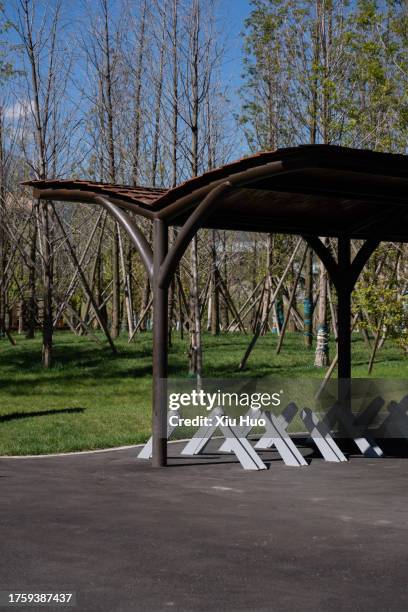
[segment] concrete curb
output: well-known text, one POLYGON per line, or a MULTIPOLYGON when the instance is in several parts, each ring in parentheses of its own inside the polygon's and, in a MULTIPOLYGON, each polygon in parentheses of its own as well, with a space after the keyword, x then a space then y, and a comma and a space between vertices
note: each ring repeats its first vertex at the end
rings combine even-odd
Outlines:
MULTIPOLYGON (((139 448, 144 446, 146 442, 133 445, 127 445, 118 447, 114 447, 101 449, 78 451, 69 452, 63 453, 43 454, 33 455, 4 455, 0 456, 0 460, 3 459, 37 459, 59 457, 65 457, 80 456, 90 454, 105 453, 139 448)), ((169 440, 168 442, 169 444, 176 443, 180 443, 189 441, 189 439, 182 439, 178 440, 169 440)))
MULTIPOLYGON (((146 442, 133 445, 127 445, 118 447, 90 450, 48 454, 30 455, 1 455, 0 459, 37 459, 59 457, 65 457, 80 456, 90 454, 105 453, 139 448, 144 446, 146 442)), ((186 439, 174 440, 168 440, 168 444, 181 443, 185 443, 190 441, 190 438, 186 439)), ((310 435, 306 432, 296 432, 297 435, 310 435)), ((214 436, 213 439, 220 439, 224 436, 214 436)))

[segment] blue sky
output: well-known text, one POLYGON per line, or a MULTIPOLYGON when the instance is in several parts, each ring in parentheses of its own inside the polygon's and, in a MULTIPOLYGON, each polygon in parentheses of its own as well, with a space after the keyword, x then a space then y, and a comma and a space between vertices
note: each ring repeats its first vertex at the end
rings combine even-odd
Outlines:
MULTIPOLYGON (((226 44, 226 56, 223 69, 223 74, 230 84, 234 89, 238 88, 241 82, 242 60, 242 39, 241 34, 244 29, 244 21, 251 11, 250 0, 218 0, 218 15, 221 34, 226 44)), ((63 12, 66 16, 68 12, 72 22, 77 21, 79 26, 84 14, 84 5, 82 0, 62 0, 63 12)), ((4 3, 6 13, 12 20, 15 16, 13 9, 13 0, 4 3)), ((15 43, 19 42, 12 29, 8 35, 10 40, 15 43)), ((113 1, 112 7, 120 6, 120 0, 113 1)), ((95 0, 87 0, 91 2, 95 0)))
POLYGON ((239 86, 242 62, 242 40, 241 33, 244 29, 244 21, 249 14, 251 9, 249 0, 219 0, 219 5, 220 15, 228 28, 224 33, 227 40, 227 56, 224 69, 226 77, 230 76, 233 80, 234 85, 239 86))
MULTIPOLYGON (((251 0, 216 0, 218 25, 222 41, 225 45, 225 56, 222 67, 222 79, 227 86, 233 115, 239 112, 240 103, 238 90, 242 82, 241 78, 242 70, 242 33, 244 29, 244 23, 251 10, 251 0)), ((74 30, 80 30, 82 21, 90 18, 88 10, 96 0, 62 0, 62 18, 74 30)), ((16 14, 13 9, 17 0, 5 0, 4 5, 7 16, 12 20, 16 20, 16 14)), ((121 5, 122 0, 112 0, 111 8, 114 15, 121 5)), ((19 44, 19 40, 12 28, 8 34, 8 38, 15 44, 19 44)), ((242 155, 245 144, 238 138, 236 156, 242 155)), ((44 3, 40 2, 37 17, 42 15, 42 9, 46 4, 46 0, 44 3)), ((75 98, 77 93, 74 88, 70 90, 70 95, 75 98)), ((14 67, 19 68, 18 60, 14 58, 14 67)), ((52 6, 53 0, 49 0, 52 6)))

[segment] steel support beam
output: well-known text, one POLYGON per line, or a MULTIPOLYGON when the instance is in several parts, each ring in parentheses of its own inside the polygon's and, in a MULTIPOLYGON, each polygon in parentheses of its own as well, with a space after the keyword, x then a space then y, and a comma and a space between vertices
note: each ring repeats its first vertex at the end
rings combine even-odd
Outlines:
POLYGON ((338 239, 338 254, 337 287, 338 304, 337 308, 338 330, 338 379, 349 379, 351 376, 351 292, 353 287, 351 283, 350 273, 351 255, 351 240, 347 237, 342 237, 338 239))
POLYGON ((364 266, 380 241, 374 238, 366 241, 360 249, 352 262, 351 259, 351 241, 349 236, 342 236, 338 238, 338 256, 336 261, 330 251, 317 236, 304 236, 305 240, 323 262, 336 289, 338 298, 337 312, 338 316, 338 376, 339 380, 338 397, 342 405, 349 405, 351 369, 351 294, 364 266))
POLYGON ((164 467, 167 463, 167 392, 166 388, 168 357, 168 287, 159 287, 160 269, 168 251, 168 228, 166 222, 156 218, 153 223, 153 399, 152 422, 153 441, 152 454, 152 467, 164 467))

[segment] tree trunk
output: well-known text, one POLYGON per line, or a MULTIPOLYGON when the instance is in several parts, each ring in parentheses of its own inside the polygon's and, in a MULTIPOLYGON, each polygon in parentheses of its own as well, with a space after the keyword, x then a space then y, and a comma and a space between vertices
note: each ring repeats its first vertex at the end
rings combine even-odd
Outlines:
POLYGON ((44 368, 50 368, 52 364, 53 325, 53 310, 52 306, 53 284, 53 266, 51 248, 51 243, 50 220, 48 206, 48 202, 44 201, 40 205, 41 230, 43 265, 43 335, 42 358, 42 364, 44 368))
MULTIPOLYGON (((198 155, 198 135, 199 101, 198 81, 199 75, 199 43, 200 21, 200 10, 199 3, 195 2, 193 7, 191 39, 190 38, 191 50, 191 63, 190 67, 191 73, 191 148, 192 152, 191 163, 192 175, 197 177, 199 160, 198 155)), ((190 295, 191 317, 193 327, 191 331, 190 350, 190 373, 196 375, 199 382, 201 380, 202 372, 201 320, 200 315, 200 307, 198 273, 198 242, 196 234, 192 240, 191 245, 191 286, 190 295)))
POLYGON ((305 266, 305 291, 303 307, 304 313, 304 339, 305 345, 308 349, 312 349, 313 339, 313 252, 311 248, 308 249, 305 266))
POLYGON ((191 332, 190 361, 190 375, 196 374, 198 380, 201 380, 202 370, 202 357, 201 334, 200 306, 199 302, 198 269, 197 236, 194 236, 191 245, 191 272, 192 276, 191 287, 191 317, 193 326, 191 332))
POLYGON ((26 339, 32 339, 35 337, 35 333, 37 309, 36 282, 36 266, 37 244, 37 237, 38 229, 37 218, 39 207, 39 203, 37 200, 33 206, 33 217, 34 221, 31 225, 30 246, 30 252, 28 268, 28 292, 29 294, 27 306, 27 324, 26 339))
MULTIPOLYGON (((222 232, 222 237, 221 241, 223 249, 222 267, 223 271, 223 278, 226 286, 228 289, 228 267, 227 246, 227 242, 226 231, 222 232)), ((222 308, 220 308, 221 322, 223 330, 227 330, 229 326, 229 310, 228 305, 224 299, 222 302, 222 308)))
POLYGON ((119 229, 117 223, 114 221, 112 252, 112 301, 111 324, 111 331, 110 331, 112 339, 116 339, 119 335, 120 327, 120 288, 119 265, 119 229))
MULTIPOLYGON (((150 300, 151 292, 151 287, 149 278, 145 269, 144 272, 144 281, 142 293, 142 297, 140 309, 140 313, 147 312, 148 305, 150 300)), ((144 318, 140 325, 139 330, 145 332, 147 329, 147 323, 148 317, 144 315, 144 318)), ((152 242, 152 225, 149 221, 149 238, 148 238, 150 245, 152 242)))
MULTIPOLYGON (((3 227, 0 227, 0 338, 4 337, 6 330, 6 312, 7 294, 6 272, 7 252, 8 250, 6 238, 6 233, 3 227)), ((1 208, 5 207, 6 202, 5 201, 5 163, 4 148, 3 125, 3 118, 2 109, 0 105, 0 204, 1 208)))
POLYGON ((212 335, 219 335, 220 331, 219 295, 217 267, 216 238, 216 231, 212 229, 211 234, 211 314, 210 329, 212 335))
MULTIPOLYGON (((329 365, 329 331, 327 323, 327 272, 323 262, 320 262, 320 271, 319 294, 318 317, 317 339, 314 365, 318 367, 325 367, 329 365)), ((322 243, 326 244, 326 239, 322 239, 322 243)))
POLYGON ((147 0, 144 0, 140 20, 140 29, 137 37, 138 41, 137 58, 135 77, 134 121, 134 145, 132 175, 133 185, 137 185, 139 177, 141 128, 142 126, 141 122, 142 120, 141 106, 142 98, 142 76, 145 41, 145 34, 147 10, 147 0))

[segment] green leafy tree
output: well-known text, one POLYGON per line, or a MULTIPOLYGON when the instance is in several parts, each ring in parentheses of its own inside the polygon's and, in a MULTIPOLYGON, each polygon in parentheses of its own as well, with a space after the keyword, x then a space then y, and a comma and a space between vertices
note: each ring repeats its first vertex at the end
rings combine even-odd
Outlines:
POLYGON ((406 355, 408 355, 408 301, 406 297, 401 295, 400 290, 398 286, 373 285, 367 286, 363 286, 359 283, 353 294, 354 311, 357 312, 362 310, 368 314, 368 317, 359 322, 361 328, 365 329, 375 336, 381 333, 395 339, 406 355))
POLYGON ((406 19, 399 19, 392 8, 395 2, 380 4, 375 0, 359 0, 352 15, 349 16, 349 25, 347 39, 347 53, 349 57, 346 85, 349 94, 344 102, 346 111, 343 144, 376 150, 395 151, 405 150, 407 134, 407 80, 403 76, 404 59, 408 51, 407 40, 402 25, 406 19))
POLYGON ((13 66, 9 59, 8 54, 9 46, 3 36, 8 31, 11 26, 11 22, 3 17, 3 11, 4 7, 2 2, 0 2, 0 82, 13 74, 13 66))

